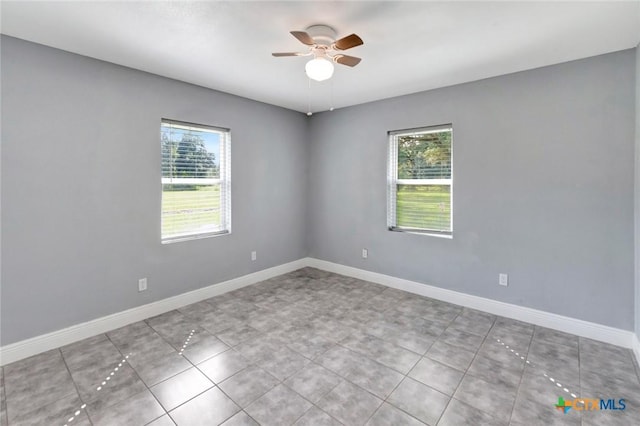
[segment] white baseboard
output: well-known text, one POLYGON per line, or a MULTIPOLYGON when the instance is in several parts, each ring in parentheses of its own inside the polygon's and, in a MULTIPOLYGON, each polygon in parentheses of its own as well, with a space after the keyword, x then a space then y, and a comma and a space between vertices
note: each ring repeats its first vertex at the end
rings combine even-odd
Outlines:
MULTIPOLYGON (((307 265, 312 267, 376 283, 390 287, 439 300, 530 323, 627 348, 633 348, 634 337, 637 344, 637 336, 632 332, 560 315, 471 295, 377 273, 308 257, 307 265)), ((640 363, 640 349, 636 349, 636 356, 640 363)))
POLYGON ((632 332, 555 314, 458 292, 399 278, 312 258, 304 258, 289 263, 270 268, 220 283, 141 306, 5 346, 0 348, 0 365, 5 365, 45 351, 69 344, 108 331, 203 300, 308 266, 380 284, 397 289, 502 316, 632 349, 640 366, 640 342, 637 335, 632 332))
POLYGON ((206 299, 302 268, 308 264, 307 259, 300 259, 292 262, 280 265, 192 291, 86 322, 8 345, 0 347, 0 365, 5 365, 45 351, 69 344, 90 337, 113 330, 138 321, 176 309, 180 307, 206 299))

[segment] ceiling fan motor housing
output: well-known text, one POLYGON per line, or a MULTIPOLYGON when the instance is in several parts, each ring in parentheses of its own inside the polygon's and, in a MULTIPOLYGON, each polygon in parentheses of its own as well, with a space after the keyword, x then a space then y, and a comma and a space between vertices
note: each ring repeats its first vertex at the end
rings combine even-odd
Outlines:
POLYGON ((328 26, 324 25, 314 25, 307 28, 306 32, 312 37, 316 44, 329 47, 335 42, 337 35, 336 31, 332 28, 328 26))

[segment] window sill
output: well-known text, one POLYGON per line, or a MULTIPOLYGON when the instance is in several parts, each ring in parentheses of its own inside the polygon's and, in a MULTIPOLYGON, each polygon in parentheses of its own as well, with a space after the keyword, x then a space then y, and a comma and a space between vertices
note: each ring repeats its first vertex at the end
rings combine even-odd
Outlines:
POLYGON ((215 232, 203 234, 193 235, 185 235, 185 236, 169 238, 161 240, 162 245, 171 244, 175 243, 209 238, 227 235, 231 235, 231 231, 226 231, 215 232))
POLYGON ((427 236, 445 239, 453 239, 453 233, 442 233, 431 231, 422 231, 407 229, 397 228, 393 228, 389 227, 388 230, 394 232, 404 233, 416 235, 427 236))

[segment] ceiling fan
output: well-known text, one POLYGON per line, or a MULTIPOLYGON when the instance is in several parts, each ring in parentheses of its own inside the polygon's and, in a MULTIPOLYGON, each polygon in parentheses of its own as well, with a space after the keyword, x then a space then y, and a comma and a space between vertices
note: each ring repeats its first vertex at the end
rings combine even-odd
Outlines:
POLYGON ((352 34, 336 40, 336 33, 334 29, 325 25, 315 25, 306 29, 306 31, 291 31, 290 33, 297 39, 308 47, 308 52, 287 52, 271 53, 275 57, 298 56, 313 56, 314 58, 307 63, 305 67, 308 77, 317 81, 322 81, 331 77, 333 73, 333 63, 336 63, 353 67, 357 65, 361 60, 360 58, 343 54, 342 51, 364 44, 362 40, 357 34, 352 34))

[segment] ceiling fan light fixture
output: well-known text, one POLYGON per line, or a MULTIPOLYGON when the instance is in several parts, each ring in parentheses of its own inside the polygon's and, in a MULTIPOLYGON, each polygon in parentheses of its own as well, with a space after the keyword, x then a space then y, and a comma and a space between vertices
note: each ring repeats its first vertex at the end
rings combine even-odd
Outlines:
POLYGON ((328 79, 332 77, 334 70, 334 66, 332 62, 324 58, 320 57, 316 57, 308 62, 305 66, 305 70, 308 77, 316 81, 323 81, 328 79))

